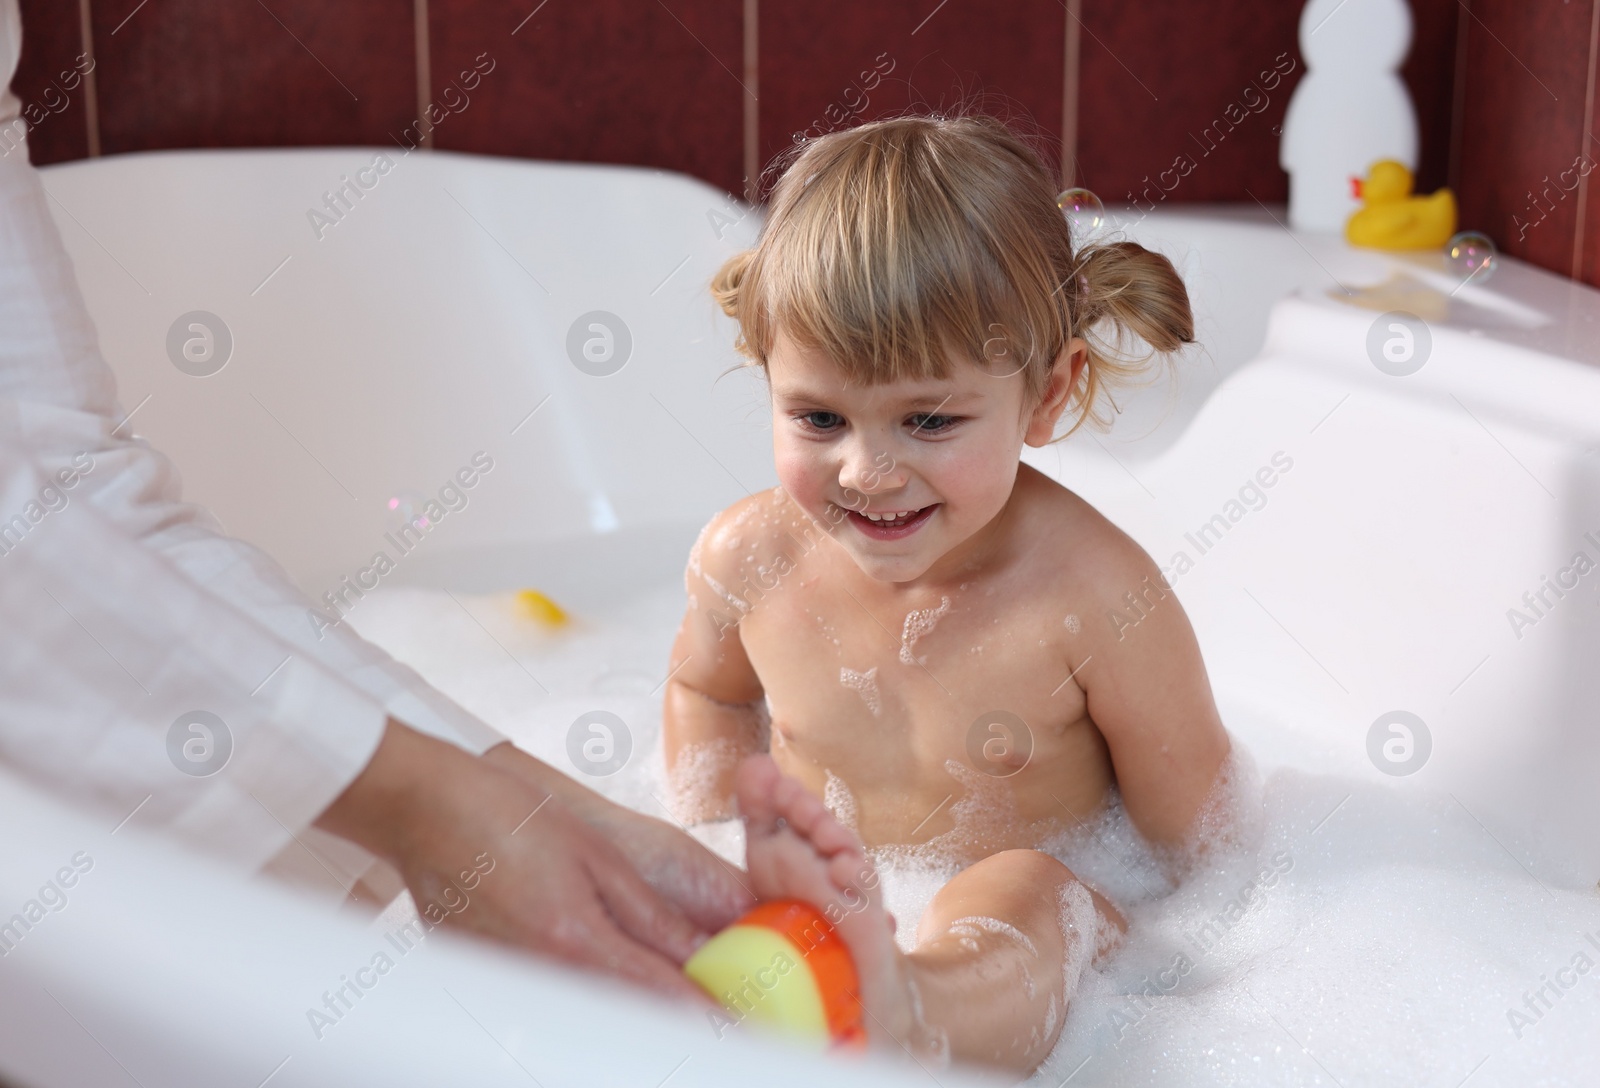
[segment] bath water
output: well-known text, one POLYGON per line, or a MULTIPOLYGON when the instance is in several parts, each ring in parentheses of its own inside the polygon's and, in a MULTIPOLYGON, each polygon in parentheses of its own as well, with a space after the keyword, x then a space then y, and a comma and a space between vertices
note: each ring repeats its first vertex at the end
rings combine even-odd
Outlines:
MULTIPOLYGON (((1029 1083, 1044 1085, 1439 1085, 1443 1088, 1556 1085, 1595 1080, 1600 1066, 1600 893, 1538 849, 1537 839, 1493 834, 1452 797, 1316 773, 1318 758, 1287 728, 1231 706, 1223 692, 1218 699, 1239 755, 1231 784, 1243 831, 1217 844, 1176 888, 1115 803, 1098 819, 1042 845, 1124 910, 1131 928, 1121 948, 1081 971, 1055 1051, 1029 1083)), ((670 820, 659 726, 669 647, 685 607, 680 586, 667 586, 560 627, 543 626, 518 609, 513 594, 469 596, 396 587, 368 596, 348 618, 355 628, 529 751, 622 804, 670 820), (579 717, 601 709, 623 720, 631 753, 621 769, 602 778, 587 774, 569 754, 592 736, 574 729, 579 717)), ((887 903, 908 946, 923 908, 956 869, 931 848, 876 851, 887 903)), ((741 829, 726 821, 694 829, 700 840, 735 863, 744 860, 741 829)), ((1001 802, 985 795, 996 782, 972 775, 967 802, 974 820, 1001 802)), ((849 823, 853 802, 844 783, 830 777, 826 802, 849 823)), ((994 926, 968 919, 974 935, 994 926)))

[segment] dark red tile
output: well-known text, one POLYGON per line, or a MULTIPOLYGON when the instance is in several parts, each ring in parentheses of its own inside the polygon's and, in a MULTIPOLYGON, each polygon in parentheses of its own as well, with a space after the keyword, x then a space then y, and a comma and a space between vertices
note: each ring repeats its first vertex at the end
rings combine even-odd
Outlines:
POLYGON ((110 153, 161 148, 357 144, 388 145, 415 114, 415 53, 412 0, 369 0, 332 4, 317 0, 161 0, 138 7, 139 0, 94 0, 94 27, 103 150, 110 153))
POLYGON ((1078 150, 1082 182, 1109 203, 1136 200, 1148 188, 1157 202, 1164 187, 1167 201, 1251 201, 1280 202, 1287 199, 1287 177, 1278 166, 1279 131, 1291 92, 1303 71, 1296 42, 1300 4, 1274 0, 1239 0, 1220 12, 1217 4, 1135 4, 1111 0, 1084 0, 1078 150), (1190 161, 1173 170, 1182 155, 1190 161))
POLYGON ((1449 183, 1450 151, 1460 21, 1465 18, 1458 0, 1409 0, 1413 16, 1413 38, 1411 50, 1401 72, 1415 106, 1419 125, 1419 162, 1416 174, 1417 192, 1431 192, 1449 183))
POLYGON ((743 5, 741 0, 644 0, 634 3, 580 3, 562 0, 536 5, 533 0, 515 10, 495 0, 433 0, 430 6, 434 100, 445 113, 434 131, 436 148, 536 158, 636 164, 686 172, 738 193, 743 172, 743 5), (460 73, 473 71, 476 63, 492 67, 464 97, 460 73))
MULTIPOLYGON (((21 56, 12 89, 23 105, 23 117, 29 120, 28 144, 32 161, 38 165, 86 157, 88 150, 85 93, 82 71, 89 67, 88 60, 81 60, 82 38, 77 4, 63 0, 20 0, 23 34, 21 56)), ((9 139, 0 143, 0 151, 11 146, 9 139)))
POLYGON ((1023 132, 1043 135, 1051 165, 1059 161, 1064 75, 1065 9, 1057 0, 1017 0, 1001 5, 975 0, 884 0, 869 5, 838 0, 764 0, 761 6, 761 156, 764 164, 793 144, 795 134, 817 134, 914 108, 951 109, 963 106, 1006 117, 1023 132))
POLYGON ((1530 4, 1522 0, 1475 0, 1468 14, 1467 81, 1461 124, 1461 226, 1487 232, 1504 252, 1565 275, 1572 272, 1577 214, 1577 180, 1573 167, 1584 150, 1582 136, 1593 0, 1530 4))

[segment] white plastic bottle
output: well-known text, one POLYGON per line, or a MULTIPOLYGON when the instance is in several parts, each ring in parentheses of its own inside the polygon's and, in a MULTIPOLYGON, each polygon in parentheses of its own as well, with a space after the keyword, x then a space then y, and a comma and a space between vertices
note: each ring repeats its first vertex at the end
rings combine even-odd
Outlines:
POLYGON ((1415 171, 1418 153, 1418 128, 1414 107, 1397 70, 1411 47, 1412 19, 1406 0, 1308 0, 1299 23, 1299 43, 1307 71, 1292 94, 1282 130, 1280 165, 1290 174, 1290 225, 1299 230, 1337 233, 1362 202, 1353 194, 1350 178, 1364 177, 1375 160, 1395 159, 1415 171))

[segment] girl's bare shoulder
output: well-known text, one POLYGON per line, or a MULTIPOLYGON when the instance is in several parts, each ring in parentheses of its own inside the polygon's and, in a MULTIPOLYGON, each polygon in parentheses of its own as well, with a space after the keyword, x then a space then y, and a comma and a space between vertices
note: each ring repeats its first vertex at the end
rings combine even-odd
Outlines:
POLYGON ((734 503, 713 517, 702 530, 689 554, 689 576, 710 579, 736 585, 759 567, 770 564, 776 556, 787 551, 786 543, 809 528, 810 520, 779 486, 768 490, 754 493, 734 503))
POLYGON ((1125 589, 1138 584, 1149 574, 1159 575, 1159 568, 1136 541, 1076 492, 1025 464, 1019 471, 1018 487, 1023 489, 1024 515, 1022 519, 1025 553, 1030 563, 1038 563, 1050 577, 1043 583, 1057 585, 1078 594, 1090 589, 1096 597, 1110 591, 1113 600, 1125 589))

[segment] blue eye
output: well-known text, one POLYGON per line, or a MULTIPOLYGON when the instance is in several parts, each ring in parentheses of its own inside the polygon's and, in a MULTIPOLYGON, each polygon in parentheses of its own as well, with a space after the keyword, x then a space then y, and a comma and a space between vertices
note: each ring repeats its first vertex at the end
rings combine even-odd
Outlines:
POLYGON ((834 429, 843 422, 843 418, 839 414, 827 411, 812 411, 796 417, 811 429, 819 431, 826 431, 834 429))
POLYGON ((907 421, 912 425, 914 433, 935 433, 948 429, 958 420, 956 416, 921 413, 910 416, 907 421))

